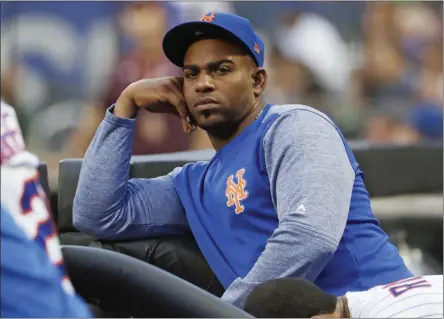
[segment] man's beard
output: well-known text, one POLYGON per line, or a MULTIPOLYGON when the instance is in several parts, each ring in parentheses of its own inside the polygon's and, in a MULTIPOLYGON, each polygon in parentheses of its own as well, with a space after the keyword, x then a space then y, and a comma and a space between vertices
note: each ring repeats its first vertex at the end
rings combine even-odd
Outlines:
POLYGON ((220 140, 227 140, 231 138, 237 131, 240 123, 241 123, 242 119, 241 120, 237 120, 233 119, 229 118, 231 119, 226 119, 217 123, 215 123, 208 125, 204 125, 200 126, 200 128, 206 131, 208 135, 220 140))
MULTIPOLYGON (((220 140, 229 140, 233 135, 237 133, 240 125, 251 113, 255 109, 253 108, 243 115, 238 114, 234 114, 229 112, 224 114, 224 119, 219 122, 207 125, 199 125, 200 128, 206 131, 208 135, 220 140)), ((212 116, 209 113, 208 116, 212 116)))

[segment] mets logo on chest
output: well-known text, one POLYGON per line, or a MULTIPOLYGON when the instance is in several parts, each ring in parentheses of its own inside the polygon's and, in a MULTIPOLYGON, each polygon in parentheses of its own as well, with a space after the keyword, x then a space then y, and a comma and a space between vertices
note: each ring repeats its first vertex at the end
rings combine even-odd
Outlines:
POLYGON ((245 169, 240 169, 236 172, 236 176, 232 175, 228 177, 226 184, 227 207, 235 206, 235 213, 238 214, 242 213, 244 210, 244 206, 240 203, 248 197, 248 193, 245 189, 247 183, 244 177, 245 169), (236 183, 235 179, 236 177, 236 183))

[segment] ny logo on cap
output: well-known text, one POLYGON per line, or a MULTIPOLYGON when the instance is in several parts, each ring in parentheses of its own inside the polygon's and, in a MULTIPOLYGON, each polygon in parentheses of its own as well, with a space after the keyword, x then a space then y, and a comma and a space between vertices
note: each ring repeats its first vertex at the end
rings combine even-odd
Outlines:
POLYGON ((215 12, 211 12, 206 14, 201 17, 201 21, 208 22, 213 22, 216 16, 216 13, 215 12))

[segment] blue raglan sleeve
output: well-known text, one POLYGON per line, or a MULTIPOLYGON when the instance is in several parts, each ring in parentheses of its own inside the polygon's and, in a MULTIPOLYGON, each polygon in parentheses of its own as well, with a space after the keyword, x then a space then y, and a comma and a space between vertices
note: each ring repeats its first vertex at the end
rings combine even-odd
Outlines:
POLYGON ((136 121, 132 119, 121 118, 113 114, 113 106, 107 110, 104 120, 100 125, 86 153, 83 161, 73 206, 73 224, 79 231, 104 239, 135 239, 153 236, 177 234, 181 234, 189 229, 185 213, 175 188, 173 180, 175 176, 181 172, 181 168, 177 168, 168 175, 156 178, 129 178, 130 164, 136 121))
POLYGON ((296 110, 281 115, 271 126, 264 138, 265 165, 269 177, 272 199, 278 215, 279 225, 269 239, 263 252, 249 273, 243 278, 237 278, 228 288, 222 298, 242 308, 246 297, 255 286, 267 280, 284 277, 302 277, 312 281, 316 278, 337 249, 347 221, 353 185, 355 176, 343 142, 336 128, 324 117, 314 112, 306 110, 296 110))

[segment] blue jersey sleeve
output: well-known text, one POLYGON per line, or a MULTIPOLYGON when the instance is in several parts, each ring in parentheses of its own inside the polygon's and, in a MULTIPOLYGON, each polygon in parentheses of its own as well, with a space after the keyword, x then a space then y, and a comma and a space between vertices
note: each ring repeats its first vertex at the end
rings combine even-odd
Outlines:
POLYGON ((86 153, 83 161, 76 193, 73 205, 73 223, 78 230, 102 239, 135 239, 155 236, 181 234, 189 230, 187 219, 174 185, 174 176, 180 172, 181 168, 176 169, 168 175, 155 178, 129 178, 130 163, 135 126, 135 119, 120 118, 112 113, 113 108, 109 108, 86 153))
POLYGON ((2 206, 1 211, 1 300, 0 314, 2 318, 13 317, 49 318, 54 317, 63 318, 90 318, 92 315, 86 303, 78 296, 69 294, 62 288, 62 276, 58 268, 51 264, 44 250, 34 241, 30 240, 15 222, 10 214, 2 206))

